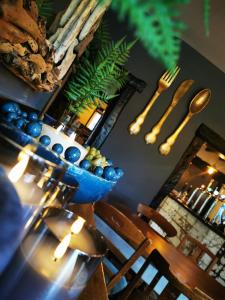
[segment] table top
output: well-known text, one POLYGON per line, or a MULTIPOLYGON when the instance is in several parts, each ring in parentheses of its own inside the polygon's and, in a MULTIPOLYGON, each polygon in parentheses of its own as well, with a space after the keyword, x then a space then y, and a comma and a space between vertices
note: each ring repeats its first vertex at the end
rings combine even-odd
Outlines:
POLYGON ((211 297, 216 300, 220 300, 225 299, 225 288, 220 284, 213 278, 208 275, 208 273, 203 271, 196 265, 187 257, 175 247, 151 229, 148 224, 136 215, 132 214, 128 209, 122 208, 122 212, 133 221, 146 236, 152 240, 152 244, 148 249, 149 253, 155 249, 167 260, 170 265, 170 269, 175 276, 183 283, 187 285, 193 289, 197 287, 211 297))
MULTIPOLYGON (((97 269, 96 271, 90 279, 85 289, 79 297, 78 300, 108 300, 108 295, 105 281, 103 268, 102 264, 100 264, 97 269)), ((74 204, 70 207, 72 211, 73 211, 85 219, 88 224, 95 226, 93 207, 91 204, 74 204)))

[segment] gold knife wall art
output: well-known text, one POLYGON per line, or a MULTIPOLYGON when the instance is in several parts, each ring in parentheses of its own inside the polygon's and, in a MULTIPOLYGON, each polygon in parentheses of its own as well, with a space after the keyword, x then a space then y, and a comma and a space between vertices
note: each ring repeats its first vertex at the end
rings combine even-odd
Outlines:
POLYGON ((187 80, 183 81, 176 91, 171 102, 166 111, 161 118, 157 124, 152 128, 151 132, 147 133, 145 136, 145 140, 146 144, 154 144, 156 141, 158 134, 159 134, 164 123, 172 111, 178 103, 179 101, 190 88, 194 82, 193 80, 187 80))
MULTIPOLYGON (((207 105, 210 100, 211 96, 211 89, 204 89, 199 92, 191 101, 189 107, 189 111, 184 119, 171 136, 167 138, 166 142, 162 144, 159 148, 159 153, 165 156, 168 155, 171 149, 182 130, 192 117, 194 115, 201 112, 207 105)), ((143 124, 151 108, 157 99, 163 91, 170 87, 170 86, 177 76, 180 70, 178 66, 172 71, 166 71, 161 77, 158 82, 158 87, 153 96, 141 114, 130 124, 129 129, 130 134, 137 135, 140 131, 141 127, 143 124)), ((145 135, 145 140, 146 144, 154 144, 160 132, 163 125, 168 117, 180 100, 187 92, 190 89, 194 82, 194 80, 184 80, 177 89, 175 93, 170 104, 161 118, 151 131, 145 135)))

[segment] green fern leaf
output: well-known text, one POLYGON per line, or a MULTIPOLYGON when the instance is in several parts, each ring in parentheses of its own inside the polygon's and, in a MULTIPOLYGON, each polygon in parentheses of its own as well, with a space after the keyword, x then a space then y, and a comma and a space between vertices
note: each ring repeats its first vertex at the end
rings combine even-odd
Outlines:
POLYGON ((135 28, 135 33, 138 39, 140 39, 145 47, 151 55, 161 60, 168 69, 174 67, 178 60, 180 49, 180 37, 185 25, 178 19, 179 13, 176 6, 179 4, 185 4, 189 2, 188 0, 161 0, 153 1, 145 0, 141 1, 137 0, 112 0, 112 8, 116 10, 120 18, 125 19, 127 16, 131 25, 135 28))
POLYGON ((101 47, 97 54, 94 56, 93 55, 83 56, 76 70, 76 73, 71 76, 71 78, 67 84, 64 92, 70 104, 70 112, 78 114, 85 109, 97 105, 96 98, 98 98, 106 102, 116 97, 116 92, 123 87, 127 80, 128 73, 121 68, 126 62, 129 56, 130 51, 135 42, 127 43, 125 42, 125 38, 123 38, 116 42, 109 42, 101 47))
POLYGON ((53 4, 53 0, 36 0, 37 5, 39 10, 39 14, 43 17, 47 19, 51 18, 52 17, 54 13, 53 4))
POLYGON ((205 32, 206 36, 209 36, 210 31, 209 30, 209 21, 210 15, 211 5, 210 0, 204 0, 204 18, 205 32))

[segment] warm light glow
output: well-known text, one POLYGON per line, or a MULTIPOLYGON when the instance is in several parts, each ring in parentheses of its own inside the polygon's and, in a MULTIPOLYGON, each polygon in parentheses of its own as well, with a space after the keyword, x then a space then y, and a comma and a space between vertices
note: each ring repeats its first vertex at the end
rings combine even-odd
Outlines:
POLYGON ((220 155, 218 155, 220 159, 225 160, 225 155, 221 153, 218 154, 220 155))
POLYGON ((83 217, 78 216, 78 217, 74 223, 72 224, 71 229, 71 233, 75 234, 79 234, 83 227, 85 222, 85 219, 81 218, 83 217))
POLYGON ((76 132, 72 132, 70 136, 69 135, 69 140, 71 141, 75 141, 74 140, 76 136, 76 132))
POLYGON ((211 175, 216 172, 218 171, 214 168, 215 167, 209 166, 207 171, 209 175, 211 175))
POLYGON ((56 248, 54 252, 54 260, 56 261, 62 258, 66 252, 68 247, 69 247, 70 242, 71 238, 71 233, 70 233, 66 235, 56 248))
POLYGON ((24 173, 29 161, 29 155, 23 152, 21 152, 18 157, 18 162, 11 170, 8 175, 8 179, 9 178, 11 182, 15 183, 21 178, 24 173))
POLYGON ((60 191, 60 188, 57 186, 55 189, 54 193, 53 193, 48 201, 48 206, 52 206, 52 205, 55 201, 60 191))
POLYGON ((56 133, 57 131, 58 133, 64 128, 64 124, 60 124, 56 129, 56 133))
POLYGON ((85 222, 85 218, 84 220, 83 218, 78 216, 78 218, 74 222, 71 227, 69 235, 68 233, 59 244, 55 250, 54 253, 53 258, 54 256, 54 261, 56 261, 62 258, 66 252, 71 240, 72 236, 72 234, 79 234, 83 227, 85 222))

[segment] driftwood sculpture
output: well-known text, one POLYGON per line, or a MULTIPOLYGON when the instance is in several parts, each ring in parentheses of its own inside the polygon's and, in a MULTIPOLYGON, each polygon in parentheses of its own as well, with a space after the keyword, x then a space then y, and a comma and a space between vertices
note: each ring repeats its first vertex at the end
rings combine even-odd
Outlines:
POLYGON ((57 63, 58 77, 60 79, 62 79, 70 67, 72 63, 76 56, 80 57, 92 39, 95 32, 100 24, 102 18, 111 1, 108 0, 98 4, 98 0, 72 0, 70 4, 67 9, 63 12, 59 13, 52 25, 50 31, 49 43, 52 47, 54 54, 53 60, 56 65, 57 63))
POLYGON ((10 69, 13 73, 21 78, 31 85, 34 89, 49 91, 53 89, 58 82, 58 79, 55 73, 53 63, 48 45, 46 41, 46 37, 45 22, 38 17, 38 9, 35 1, 11 0, 2 0, 0 3, 0 49, 1 59, 5 66, 10 69))
POLYGON ((101 21, 102 17, 110 3, 109 1, 98 4, 97 0, 72 0, 66 10, 58 14, 50 29, 48 41, 46 38, 46 28, 44 20, 39 17, 38 9, 35 0, 0 0, 0 58, 4 65, 12 71, 17 76, 21 78, 25 81, 33 88, 37 90, 52 91, 55 87, 65 75, 76 57, 80 57, 91 40, 101 21))

